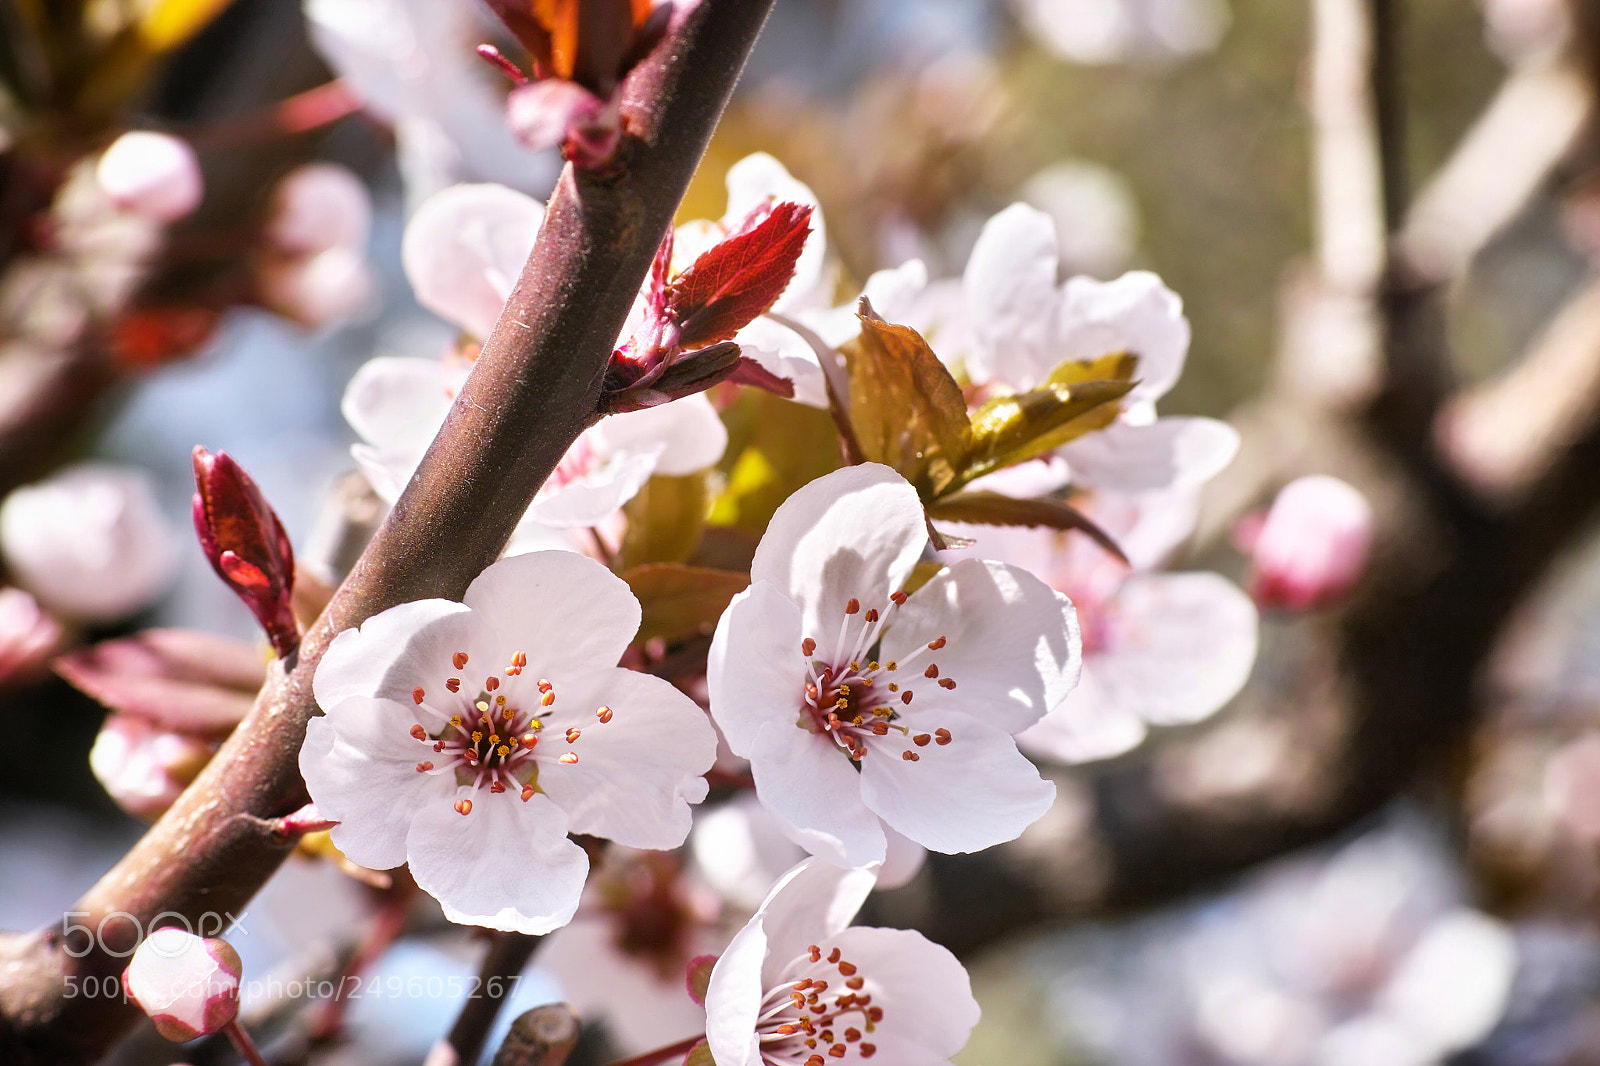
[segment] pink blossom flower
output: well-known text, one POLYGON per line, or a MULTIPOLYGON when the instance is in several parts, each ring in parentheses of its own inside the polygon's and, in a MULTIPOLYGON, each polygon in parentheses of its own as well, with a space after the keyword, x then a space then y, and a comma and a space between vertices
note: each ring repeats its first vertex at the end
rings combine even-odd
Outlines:
POLYGON ((876 1059, 884 1064, 943 1064, 964 1045, 980 1014, 964 969, 949 951, 912 931, 848 925, 873 885, 875 876, 867 870, 842 871, 813 859, 796 866, 776 885, 752 920, 738 933, 713 968, 706 996, 706 1039, 717 1066, 820 1066, 876 1059))
POLYGON ((372 213, 371 200, 362 181, 348 168, 335 164, 321 162, 299 166, 280 179, 274 189, 265 235, 269 243, 278 250, 294 255, 313 255, 331 248, 363 249, 367 243, 372 213))
POLYGON ((750 760, 758 796, 798 843, 836 863, 859 867, 885 858, 884 825, 933 850, 966 853, 1014 838, 1049 808, 1055 791, 1017 750, 1012 737, 1063 701, 1076 681, 1081 656, 1072 604, 1019 567, 963 559, 908 596, 902 590, 928 541, 925 519, 914 488, 889 468, 867 463, 826 475, 792 495, 775 513, 754 557, 751 587, 736 597, 718 623, 708 662, 711 710, 732 751, 750 760))
POLYGON ((1280 491, 1258 531, 1245 529, 1252 558, 1251 594, 1259 605, 1302 612, 1326 603, 1352 588, 1365 571, 1372 537, 1372 511, 1363 494, 1347 483, 1329 476, 1308 476, 1292 482, 1280 491))
POLYGON ((239 1007, 239 985, 243 967, 236 951, 224 940, 202 938, 181 929, 166 927, 155 931, 139 945, 121 980, 128 996, 150 1017, 158 1032, 169 1041, 182 1042, 219 1031, 235 1020, 239 1007))
POLYGON ((203 179, 194 151, 185 140, 165 134, 148 131, 136 131, 121 135, 102 155, 95 172, 99 184, 114 205, 123 210, 163 224, 175 222, 194 211, 203 197, 203 179))
POLYGON ((342 823, 331 831, 333 842, 354 862, 378 870, 408 862, 418 884, 438 898, 450 920, 528 933, 546 933, 571 919, 589 864, 568 832, 602 836, 634 848, 667 848, 681 844, 690 827, 690 805, 706 796, 703 774, 715 757, 715 736, 699 707, 664 680, 614 666, 639 627, 640 607, 624 583, 593 561, 568 552, 538 552, 499 561, 474 580, 461 603, 439 599, 407 603, 381 613, 334 639, 316 672, 313 690, 326 715, 311 722, 299 762, 313 800, 324 815, 342 823))
POLYGON ((90 769, 120 807, 137 816, 152 819, 165 812, 211 758, 217 746, 200 737, 173 730, 136 716, 114 713, 105 718, 89 755, 90 769))
POLYGON ((105 622, 123 618, 149 605, 168 585, 178 564, 175 532, 158 510, 150 481, 143 471, 101 463, 85 463, 64 469, 45 481, 14 490, 0 506, 0 549, 15 581, 55 614, 88 622, 105 622))
POLYGON ((979 553, 1001 559, 1032 572, 1073 599, 1083 638, 1083 671, 1078 685, 1060 706, 1017 737, 1019 747, 1035 756, 1071 763, 1116 756, 1140 744, 1150 726, 1190 725, 1220 710, 1246 683, 1256 655, 1258 620, 1252 601, 1234 584, 1216 573, 1153 571, 1192 530, 1196 511, 1192 493, 1166 493, 1133 496, 1099 493, 1074 502, 1117 541, 1134 565, 1131 570, 1085 536, 1036 528, 951 525, 950 531, 975 542, 972 548, 945 555, 959 558, 979 553))
POLYGON ((1136 270, 1108 283, 1081 276, 1057 285, 1058 256, 1054 223, 1048 214, 1023 204, 1015 204, 988 220, 971 254, 963 278, 971 340, 965 367, 974 384, 1026 389, 1041 383, 1059 364, 1126 352, 1137 356, 1136 386, 1123 398, 1120 418, 1107 428, 1072 441, 1058 452, 1070 464, 1075 484, 1131 492, 1200 485, 1224 468, 1238 449, 1238 436, 1228 425, 1212 419, 1185 417, 1156 418, 1155 403, 1179 380, 1191 335, 1179 298, 1152 273, 1136 270))

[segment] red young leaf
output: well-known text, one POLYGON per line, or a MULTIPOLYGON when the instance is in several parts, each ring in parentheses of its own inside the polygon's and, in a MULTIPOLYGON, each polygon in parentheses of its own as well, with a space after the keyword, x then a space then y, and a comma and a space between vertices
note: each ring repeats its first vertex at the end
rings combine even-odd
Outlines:
POLYGON ((680 346, 693 348, 728 339, 774 304, 791 280, 810 228, 811 207, 786 201, 773 206, 762 221, 710 248, 672 282, 667 291, 667 305, 681 327, 680 346))

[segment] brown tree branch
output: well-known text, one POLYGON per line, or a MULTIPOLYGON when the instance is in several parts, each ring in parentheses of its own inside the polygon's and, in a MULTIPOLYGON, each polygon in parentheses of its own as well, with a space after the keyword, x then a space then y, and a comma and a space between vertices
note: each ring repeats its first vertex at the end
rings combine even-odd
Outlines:
MULTIPOLYGON (((255 708, 205 771, 143 840, 76 905, 90 929, 108 916, 128 915, 143 927, 166 910, 196 921, 203 914, 237 913, 285 858, 291 842, 275 838, 270 820, 296 809, 305 799, 296 761, 308 720, 316 713, 310 679, 332 636, 395 604, 427 596, 456 597, 498 555, 528 503, 577 435, 592 422, 603 370, 660 238, 670 221, 770 7, 770 0, 701 0, 624 86, 623 112, 629 131, 617 171, 604 177, 565 171, 553 196, 538 242, 471 375, 411 483, 294 658, 274 666, 255 708)), ((56 930, 49 929, 0 945, 0 1060, 18 1065, 93 1061, 136 1018, 132 1008, 114 1000, 67 998, 65 976, 115 975, 135 937, 133 921, 118 918, 83 958, 71 957, 56 930)))

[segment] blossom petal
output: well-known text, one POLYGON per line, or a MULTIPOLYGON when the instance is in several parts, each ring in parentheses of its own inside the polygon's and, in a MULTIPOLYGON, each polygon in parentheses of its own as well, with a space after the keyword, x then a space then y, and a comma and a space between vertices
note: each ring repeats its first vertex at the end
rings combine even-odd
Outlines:
POLYGON ((882 464, 864 464, 845 468, 815 480, 797 491, 775 511, 752 562, 752 581, 771 581, 802 608, 802 632, 817 640, 820 657, 831 655, 847 600, 858 597, 864 607, 883 607, 890 593, 905 582, 927 542, 925 517, 915 491, 900 475, 882 464))
POLYGON ((1239 447, 1239 435, 1228 423, 1201 417, 1170 417, 1143 426, 1120 420, 1107 428, 1072 441, 1057 452, 1069 462, 1077 484, 1126 492, 1192 488, 1207 482, 1231 462, 1239 447))
POLYGON ((353 697, 340 701, 328 716, 311 720, 298 762, 309 791, 325 816, 342 822, 330 832, 334 843, 355 863, 375 869, 390 869, 406 861, 405 841, 410 823, 419 803, 437 802, 448 809, 455 782, 444 775, 419 774, 414 767, 428 750, 407 733, 414 720, 402 705, 389 700, 353 697))
POLYGON ((385 697, 397 700, 407 699, 418 678, 435 676, 434 668, 437 657, 432 647, 424 647, 410 638, 445 618, 466 614, 466 606, 449 600, 429 599, 401 604, 368 618, 359 628, 348 629, 334 637, 314 674, 313 691, 318 704, 327 712, 349 697, 385 697))
POLYGON ((1181 375, 1191 337, 1190 325, 1183 314, 1181 298, 1167 287, 1156 274, 1146 271, 1131 271, 1108 283, 1084 276, 1069 279, 1063 288, 1052 353, 1057 363, 1067 360, 1090 360, 1125 350, 1138 357, 1137 384, 1124 400, 1124 406, 1156 401, 1170 389, 1181 375))
POLYGON ((557 486, 552 479, 528 508, 523 521, 558 528, 572 528, 598 525, 636 495, 657 469, 658 455, 664 445, 658 444, 652 451, 617 454, 580 477, 557 486))
POLYGON ((844 753, 826 739, 787 722, 773 721, 761 727, 749 756, 758 797, 784 825, 787 834, 806 849, 837 865, 860 867, 884 860, 886 843, 878 818, 861 802, 861 779, 844 753))
POLYGON ((918 747, 911 738, 896 731, 876 740, 861 763, 860 788, 863 803, 897 831, 932 850, 949 853, 974 852, 1015 838, 1049 809, 1055 797, 1055 785, 1042 779, 1008 734, 970 717, 950 712, 920 717, 928 728, 936 723, 948 729, 953 739, 948 744, 928 743, 918 747), (915 753, 917 761, 904 759, 902 752, 915 753))
POLYGON ((737 336, 742 355, 749 357, 773 374, 791 381, 795 387, 794 401, 814 407, 826 408, 828 403, 824 371, 812 346, 796 332, 762 315, 741 330, 737 336))
POLYGON ((1190 723, 1203 719, 1222 707, 1244 686, 1256 655, 1258 620, 1254 604, 1237 586, 1215 573, 1193 573, 1137 575, 1129 579, 1102 614, 1103 646, 1093 657, 1102 697, 1108 704, 1134 711, 1151 723, 1161 725, 1190 723))
POLYGON ((654 472, 670 476, 684 476, 713 466, 722 458, 728 439, 726 428, 705 395, 698 394, 651 408, 607 417, 593 430, 611 451, 628 453, 658 452, 654 472))
MULTIPOLYGON (((567 838, 568 826, 565 813, 545 796, 536 794, 526 803, 511 793, 496 795, 479 792, 470 815, 458 815, 449 798, 426 805, 416 812, 406 844, 410 868, 419 886, 438 899, 450 921, 534 935, 546 933, 567 923, 575 912, 588 869, 588 858, 582 849, 567 838)), ((463 785, 457 792, 458 799, 470 798, 471 790, 463 785)))
MULTIPOLYGON (((558 684, 558 706, 577 707, 582 735, 571 747, 579 761, 569 765, 542 764, 539 783, 544 792, 567 812, 570 832, 602 836, 628 847, 664 849, 682 844, 692 824, 690 805, 704 800, 708 787, 703 775, 716 760, 716 736, 704 713, 692 700, 663 679, 618 667, 585 677, 573 692, 571 683, 558 684), (592 716, 603 703, 613 711, 611 720, 602 724, 592 716)), ((557 737, 549 734, 547 743, 556 743, 557 737)))
POLYGON ((763 964, 768 954, 768 942, 762 922, 752 920, 740 930, 719 957, 713 969, 706 992, 706 1039, 716 1063, 731 1066, 762 1066, 759 1039, 756 1028, 764 992, 762 977, 763 964))
POLYGON ((413 450, 379 449, 360 443, 351 445, 351 453, 364 477, 377 496, 391 506, 398 500, 420 461, 424 451, 413 450))
POLYGON ((1027 727, 1064 700, 1077 681, 1081 660, 1081 641, 1076 614, 1070 600, 1018 566, 966 558, 939 573, 908 599, 883 642, 883 658, 904 660, 919 652, 918 669, 927 658, 958 686, 949 690, 930 683, 917 683, 915 709, 948 707, 971 715, 1010 734, 1027 727), (947 641, 936 653, 920 652, 921 647, 942 637, 947 641))
POLYGON ((351 427, 369 444, 382 448, 424 452, 441 426, 462 380, 459 375, 451 375, 439 360, 406 357, 378 357, 363 364, 347 384, 340 410, 351 427))
POLYGON ((962 279, 971 330, 978 349, 968 355, 969 368, 978 379, 997 378, 1017 388, 1030 388, 1053 370, 1048 346, 1058 302, 1056 279, 1058 267, 1055 226, 1049 214, 1017 202, 987 221, 972 251, 962 279))
POLYGON ((463 184, 444 189, 421 203, 407 225, 402 246, 402 263, 419 303, 477 338, 487 338, 532 249, 544 216, 544 206, 530 197, 503 186, 491 184, 463 184))
POLYGON ((962 1049, 981 1014, 965 970, 949 950, 910 930, 851 926, 834 936, 831 943, 873 983, 873 1003, 883 1007, 884 1017, 874 1035, 887 1062, 928 1062, 941 1060, 962 1049), (932 1053, 928 1058, 904 1058, 892 1053, 885 1042, 893 1037, 932 1053))
POLYGON ((726 178, 728 201, 722 225, 730 229, 740 226, 753 210, 769 202, 791 202, 812 206, 811 229, 796 265, 792 280, 773 306, 773 310, 783 312, 821 304, 827 296, 822 283, 826 254, 826 229, 820 203, 810 188, 793 177, 779 161, 767 153, 755 153, 741 160, 729 169, 726 178))
POLYGON ((1015 737, 1019 749, 1037 758, 1052 760, 1069 765, 1114 757, 1136 748, 1147 734, 1146 724, 1136 708, 1108 701, 1102 687, 1093 657, 1087 656, 1079 683, 1061 706, 1015 737))
POLYGON ((767 963, 763 972, 763 984, 773 987, 786 963, 806 952, 808 946, 847 928, 874 887, 877 879, 874 869, 844 869, 816 858, 808 858, 787 871, 769 891, 756 916, 766 934, 768 945, 767 963))
POLYGON ((734 753, 745 757, 752 750, 758 730, 767 722, 791 723, 798 712, 804 689, 806 670, 801 651, 801 613, 799 608, 770 582, 758 581, 734 597, 719 620, 708 657, 707 682, 712 715, 734 753))
POLYGON ((579 670, 614 666, 638 630, 642 610, 626 583, 597 562, 572 552, 548 551, 513 556, 490 565, 467 589, 463 603, 474 612, 475 628, 491 646, 473 645, 496 668, 518 651, 528 654, 528 673, 559 680, 579 670))

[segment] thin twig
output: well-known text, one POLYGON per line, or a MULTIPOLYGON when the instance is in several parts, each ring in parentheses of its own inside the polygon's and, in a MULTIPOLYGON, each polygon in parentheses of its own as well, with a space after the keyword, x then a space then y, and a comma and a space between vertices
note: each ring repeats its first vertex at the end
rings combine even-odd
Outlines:
POLYGON ((529 960, 538 941, 537 937, 511 932, 499 932, 493 935, 480 967, 479 978, 472 996, 465 1000, 449 1033, 427 1058, 427 1066, 452 1066, 476 1063, 505 999, 514 991, 517 979, 529 960))

